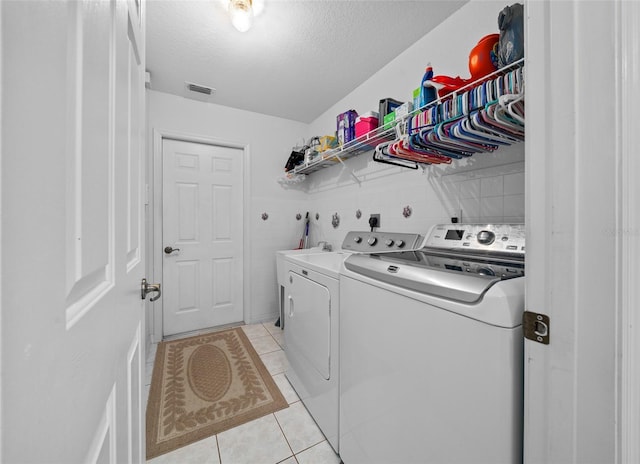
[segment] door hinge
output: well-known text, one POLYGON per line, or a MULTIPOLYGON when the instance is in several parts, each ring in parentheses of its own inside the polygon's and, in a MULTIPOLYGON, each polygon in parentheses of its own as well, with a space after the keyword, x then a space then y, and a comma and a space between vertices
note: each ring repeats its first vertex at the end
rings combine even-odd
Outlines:
POLYGON ((547 345, 550 343, 550 319, 547 315, 526 311, 523 314, 523 334, 525 338, 534 341, 547 345))

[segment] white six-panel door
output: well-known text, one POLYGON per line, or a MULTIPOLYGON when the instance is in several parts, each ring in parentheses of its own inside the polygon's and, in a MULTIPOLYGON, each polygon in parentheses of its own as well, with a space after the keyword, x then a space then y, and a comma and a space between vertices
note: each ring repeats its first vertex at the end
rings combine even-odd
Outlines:
POLYGON ((144 18, 142 1, 84 1, 3 1, 0 5, 2 16, 2 442, 1 462, 75 463, 80 462, 136 463, 144 460, 142 385, 143 351, 143 303, 140 296, 140 281, 145 275, 142 185, 144 142, 144 18))
POLYGON ((196 330, 243 320, 242 245, 243 241, 242 218, 242 165, 243 153, 241 149, 168 139, 163 139, 163 206, 162 210, 163 236, 163 334, 168 335, 196 330), (170 247, 177 251, 167 252, 166 247, 170 247))

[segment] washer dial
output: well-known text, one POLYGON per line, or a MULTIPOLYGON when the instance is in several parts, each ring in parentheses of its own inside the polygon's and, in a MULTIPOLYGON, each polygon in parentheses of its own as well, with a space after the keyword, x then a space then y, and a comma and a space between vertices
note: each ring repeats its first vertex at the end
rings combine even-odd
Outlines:
POLYGON ((495 240, 495 235, 492 231, 484 230, 483 230, 478 233, 476 237, 478 242, 479 243, 483 245, 488 245, 492 244, 495 240))

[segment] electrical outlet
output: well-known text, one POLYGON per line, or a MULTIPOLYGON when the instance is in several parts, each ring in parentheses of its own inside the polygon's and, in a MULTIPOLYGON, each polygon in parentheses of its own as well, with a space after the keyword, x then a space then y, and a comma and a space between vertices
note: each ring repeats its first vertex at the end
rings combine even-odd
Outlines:
POLYGON ((369 224, 371 228, 371 229, 380 227, 380 214, 371 214, 369 220, 369 224))

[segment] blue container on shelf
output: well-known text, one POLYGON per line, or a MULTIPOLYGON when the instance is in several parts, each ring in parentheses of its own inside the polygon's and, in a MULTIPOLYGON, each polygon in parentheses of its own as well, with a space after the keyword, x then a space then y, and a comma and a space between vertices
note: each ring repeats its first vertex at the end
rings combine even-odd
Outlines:
POLYGON ((337 116, 337 132, 338 142, 339 146, 342 146, 356 138, 355 133, 355 125, 356 119, 358 115, 355 110, 349 110, 343 113, 342 113, 337 116))

